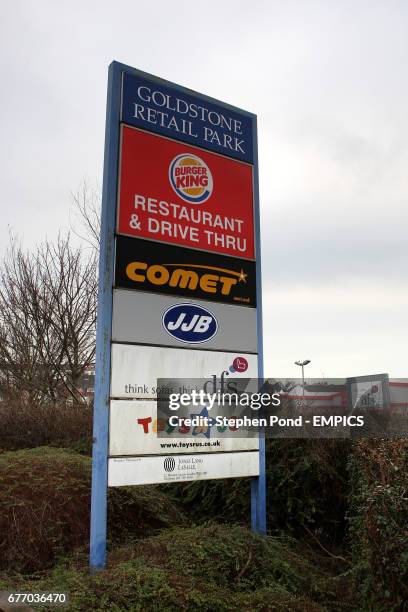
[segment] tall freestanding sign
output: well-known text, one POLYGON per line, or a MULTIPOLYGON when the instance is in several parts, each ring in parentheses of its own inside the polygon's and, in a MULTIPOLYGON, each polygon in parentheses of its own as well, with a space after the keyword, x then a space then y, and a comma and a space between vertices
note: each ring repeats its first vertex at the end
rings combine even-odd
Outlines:
POLYGON ((177 432, 186 442, 174 442, 172 428, 167 443, 157 436, 157 378, 212 378, 233 372, 235 377, 263 377, 261 277, 256 115, 113 61, 109 69, 100 253, 93 448, 90 560, 93 571, 104 568, 106 560, 107 487, 228 477, 252 477, 251 520, 253 530, 265 533, 265 451, 263 434, 254 438, 230 437, 200 438, 184 427, 177 432))

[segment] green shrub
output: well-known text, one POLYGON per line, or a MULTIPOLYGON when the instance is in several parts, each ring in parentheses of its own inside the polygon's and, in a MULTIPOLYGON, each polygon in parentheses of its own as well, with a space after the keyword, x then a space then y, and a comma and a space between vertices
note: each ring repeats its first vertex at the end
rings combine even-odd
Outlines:
POLYGON ((333 599, 332 588, 327 589, 327 576, 316 567, 316 563, 299 552, 292 539, 271 537, 263 538, 235 525, 219 525, 210 524, 193 527, 167 529, 156 535, 110 551, 107 570, 90 577, 86 551, 76 553, 58 564, 48 576, 37 579, 12 579, 0 581, 0 590, 10 588, 12 582, 14 589, 37 591, 68 591, 71 595, 70 611, 130 610, 135 611, 170 611, 187 610, 193 612, 272 610, 284 612, 318 612, 353 609, 345 605, 338 608, 333 599))
MULTIPOLYGON (((266 453, 267 469, 267 506, 268 528, 272 530, 285 530, 298 537, 304 537, 308 530, 315 532, 322 541, 335 546, 342 541, 346 527, 345 516, 348 499, 348 484, 347 463, 350 446, 349 441, 337 440, 277 440, 269 439, 267 443, 266 453)), ((250 515, 250 484, 248 479, 231 479, 196 482, 169 486, 167 494, 175 496, 194 517, 198 522, 204 520, 209 516, 221 521, 233 520, 248 524, 250 515)))
MULTIPOLYGON (((30 450, 10 452, 0 455, 0 559, 0 569, 32 571, 49 567, 56 557, 87 541, 89 537, 91 470, 91 460, 72 451, 44 447, 30 450)), ((184 516, 156 486, 142 487, 123 487, 109 490, 108 504, 109 532, 110 538, 117 541, 132 535, 145 535, 154 529, 185 522, 184 516)))
POLYGON ((367 440, 356 443, 350 462, 350 475, 352 486, 349 516, 355 579, 363 598, 363 605, 368 609, 377 611, 390 610, 403 610, 408 600, 408 536, 407 527, 408 505, 408 440, 367 440))
POLYGON ((43 403, 39 405, 28 405, 20 401, 10 401, 0 402, 0 452, 46 446, 64 447, 71 448, 81 453, 90 455, 92 448, 92 406, 84 403, 70 403, 62 404, 43 403))

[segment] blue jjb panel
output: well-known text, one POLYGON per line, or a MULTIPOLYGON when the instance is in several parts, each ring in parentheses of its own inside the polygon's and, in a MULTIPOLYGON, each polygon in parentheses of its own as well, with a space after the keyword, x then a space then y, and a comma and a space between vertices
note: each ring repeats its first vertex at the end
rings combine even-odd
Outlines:
POLYGON ((217 332, 218 325, 216 317, 208 310, 195 304, 190 304, 186 303, 173 306, 166 310, 163 316, 163 327, 168 334, 182 342, 195 344, 199 344, 207 341, 214 337, 217 332))
POLYGON ((190 94, 155 81, 124 72, 123 77, 123 85, 121 118, 123 123, 156 133, 253 164, 253 121, 250 114, 241 113, 234 109, 209 100, 203 96, 190 94))

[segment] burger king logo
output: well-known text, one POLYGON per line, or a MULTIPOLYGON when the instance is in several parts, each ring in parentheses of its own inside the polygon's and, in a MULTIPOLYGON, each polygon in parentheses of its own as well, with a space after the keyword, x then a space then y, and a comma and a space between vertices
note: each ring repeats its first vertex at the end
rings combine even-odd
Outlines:
POLYGON ((171 162, 169 168, 169 179, 172 187, 176 194, 182 199, 192 204, 198 204, 204 202, 211 196, 213 188, 213 181, 211 172, 207 165, 202 159, 195 155, 189 154, 182 154, 175 157, 171 162))

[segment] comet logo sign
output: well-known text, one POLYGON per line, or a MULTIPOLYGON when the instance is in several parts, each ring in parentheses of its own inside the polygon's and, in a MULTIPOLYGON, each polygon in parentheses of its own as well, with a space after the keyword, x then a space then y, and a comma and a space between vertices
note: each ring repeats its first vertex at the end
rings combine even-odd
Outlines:
POLYGON ((170 183, 175 193, 183 200, 191 204, 200 204, 208 200, 212 193, 213 189, 213 180, 211 172, 208 166, 202 159, 195 155, 191 154, 182 154, 175 157, 171 162, 169 168, 169 177, 170 183))
POLYGON ((182 342, 197 344, 206 342, 215 336, 218 329, 218 325, 216 317, 206 309, 200 306, 193 304, 187 303, 185 304, 178 304, 169 308, 164 312, 162 321, 165 331, 174 338, 182 342))
POLYGON ((244 306, 256 307, 256 264, 252 261, 222 256, 196 250, 128 237, 118 236, 116 240, 115 287, 176 296, 182 301, 199 304, 207 309, 208 302, 219 302, 244 306))

